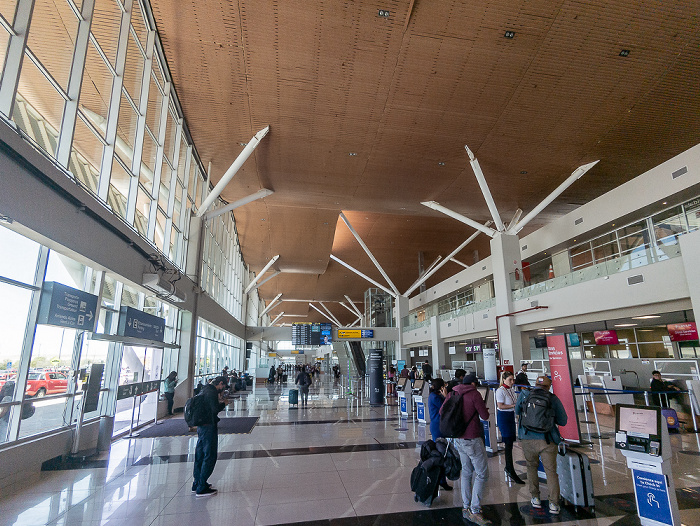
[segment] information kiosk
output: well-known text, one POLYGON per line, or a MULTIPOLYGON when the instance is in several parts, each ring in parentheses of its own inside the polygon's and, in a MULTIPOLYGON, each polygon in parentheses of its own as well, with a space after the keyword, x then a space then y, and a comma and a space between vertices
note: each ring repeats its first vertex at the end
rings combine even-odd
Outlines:
POLYGON ((680 522, 673 478, 671 470, 671 449, 667 426, 662 419, 660 407, 643 407, 617 404, 616 421, 615 446, 627 459, 627 466, 632 472, 637 509, 642 526, 680 526, 680 522))
POLYGON ((401 376, 397 381, 397 390, 399 409, 402 417, 409 417, 412 413, 412 405, 410 388, 410 384, 407 378, 401 376))
POLYGON ((429 383, 421 379, 414 380, 414 385, 412 391, 413 400, 415 405, 417 418, 420 423, 426 424, 430 422, 430 419, 428 407, 429 387, 429 383))

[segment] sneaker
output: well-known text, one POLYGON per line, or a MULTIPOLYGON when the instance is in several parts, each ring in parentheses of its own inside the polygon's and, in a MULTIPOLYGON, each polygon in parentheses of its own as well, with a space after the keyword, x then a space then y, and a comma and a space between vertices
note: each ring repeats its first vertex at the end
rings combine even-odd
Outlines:
POLYGON ((551 502, 549 504, 549 510, 550 514, 554 515, 558 515, 560 512, 560 506, 551 502))
POLYGON ((491 521, 483 517, 482 512, 474 512, 469 510, 468 517, 467 515, 467 520, 479 526, 489 526, 493 523, 491 521))
MULTIPOLYGON (((197 487, 198 485, 195 481, 192 486, 191 491, 193 494, 197 492, 197 487)), ((211 486, 212 485, 208 483, 206 484, 207 488, 210 488, 211 486)))
POLYGON ((531 501, 531 506, 534 508, 540 509, 542 507, 540 499, 537 497, 532 497, 530 503, 531 501))
POLYGON ((217 492, 217 490, 211 487, 207 487, 206 489, 201 492, 197 492, 196 495, 197 498, 202 497, 207 497, 215 495, 217 492))

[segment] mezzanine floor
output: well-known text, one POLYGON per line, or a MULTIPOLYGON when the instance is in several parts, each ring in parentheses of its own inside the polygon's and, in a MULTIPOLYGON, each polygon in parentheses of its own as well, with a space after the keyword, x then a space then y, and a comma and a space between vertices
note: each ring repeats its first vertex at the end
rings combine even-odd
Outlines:
MULTIPOLYGON (((185 436, 120 440, 113 443, 111 451, 74 469, 45 471, 30 481, 18 474, 16 487, 0 490, 0 526, 58 525, 171 526, 175 524, 215 525, 232 524, 238 526, 297 523, 344 526, 410 524, 468 524, 461 517, 461 501, 458 480, 452 493, 443 491, 429 509, 415 502, 409 486, 410 474, 418 459, 419 444, 430 432, 412 421, 400 424, 395 406, 373 408, 345 398, 342 388, 322 379, 312 389, 308 408, 290 409, 287 400, 288 386, 261 387, 233 401, 221 416, 260 416, 251 434, 219 436, 219 459, 210 481, 219 492, 213 497, 198 500, 191 492, 193 457, 196 438, 185 436)), ((510 485, 504 479, 502 453, 489 459, 490 477, 484 499, 484 515, 496 524, 519 525, 539 524, 623 526, 638 524, 632 494, 632 481, 622 456, 613 446, 610 426, 603 427, 603 440, 593 439, 593 445, 581 448, 591 459, 596 495, 595 513, 564 507, 559 517, 531 509, 526 486, 510 485)), ((695 434, 672 435, 674 453, 672 461, 682 522, 687 525, 700 525, 700 452, 695 434)), ((516 443, 515 458, 523 478, 525 469, 520 449, 516 443)))

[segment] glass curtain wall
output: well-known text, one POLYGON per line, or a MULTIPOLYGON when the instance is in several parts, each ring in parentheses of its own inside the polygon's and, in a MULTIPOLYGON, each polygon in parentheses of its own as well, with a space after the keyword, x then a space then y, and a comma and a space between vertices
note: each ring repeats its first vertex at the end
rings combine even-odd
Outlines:
MULTIPOLYGON (((119 281, 111 276, 39 244, 7 228, 0 225, 0 245, 4 248, 0 266, 0 331, 3 337, 0 341, 0 444, 63 428, 76 422, 81 394, 78 381, 95 363, 108 365, 110 356, 120 344, 89 338, 88 334, 79 330, 36 324, 40 292, 45 282, 52 281, 97 295, 102 291, 102 301, 97 314, 97 334, 116 334, 120 306, 131 306, 166 319, 165 342, 179 344, 182 313, 177 308, 119 281)), ((141 381, 162 379, 163 371, 177 370, 179 349, 156 349, 132 348, 141 367, 130 371, 132 380, 136 371, 141 381)), ((152 420, 155 414, 158 393, 150 393, 139 400, 139 423, 152 420)), ((112 415, 116 409, 106 401, 107 390, 102 390, 97 410, 85 414, 86 421, 105 415, 112 415)), ((128 360, 117 359, 114 366, 123 368, 124 363, 134 365, 128 360)), ((127 400, 129 419, 132 400, 127 400)), ((106 369, 103 378, 103 387, 109 373, 106 369)), ((124 345, 124 356, 130 356, 128 349, 124 345)))
POLYGON ((224 367, 228 366, 230 371, 242 371, 244 363, 242 353, 243 343, 242 339, 215 326, 200 320, 198 324, 195 363, 195 376, 194 383, 204 383, 211 378, 220 374, 224 367))

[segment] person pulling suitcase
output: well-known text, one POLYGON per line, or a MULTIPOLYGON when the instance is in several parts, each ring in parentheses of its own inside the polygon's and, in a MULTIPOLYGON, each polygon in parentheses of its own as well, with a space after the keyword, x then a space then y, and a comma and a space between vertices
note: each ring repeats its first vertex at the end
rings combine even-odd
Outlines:
POLYGON ((566 425, 568 418, 564 408, 557 396, 550 392, 552 380, 545 376, 538 376, 533 390, 521 392, 515 407, 515 414, 519 416, 518 437, 521 441, 521 445, 527 464, 527 482, 531 497, 531 504, 533 508, 541 508, 539 481, 537 472, 540 458, 545 470, 549 492, 549 512, 554 515, 559 514, 560 510, 559 502, 560 498, 559 478, 557 472, 557 463, 558 445, 562 440, 557 427, 566 425))

